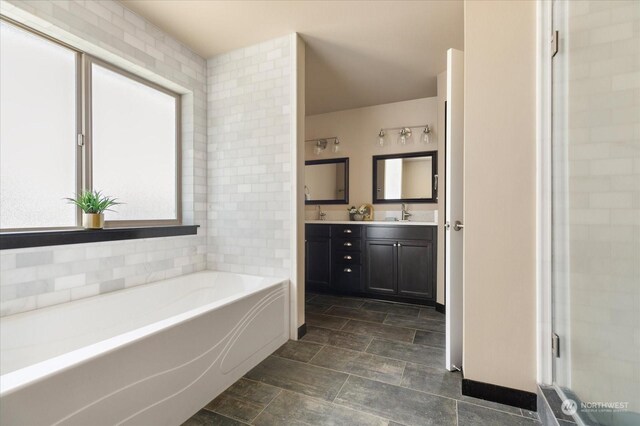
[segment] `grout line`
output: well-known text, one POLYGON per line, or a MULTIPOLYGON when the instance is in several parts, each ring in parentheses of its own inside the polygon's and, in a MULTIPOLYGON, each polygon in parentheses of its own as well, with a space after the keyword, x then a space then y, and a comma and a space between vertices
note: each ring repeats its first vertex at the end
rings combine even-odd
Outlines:
POLYGON ((280 389, 280 390, 265 406, 250 422, 251 423, 253 423, 267 408, 283 391, 283 389, 280 389))
MULTIPOLYGON (((365 348, 363 352, 362 350, 363 353, 368 353, 367 351, 369 347, 375 338, 374 336, 367 336, 371 338, 371 339, 365 348)), ((388 358, 391 359, 395 359, 393 358, 388 358)), ((389 357, 384 357, 387 358, 389 357)))
POLYGON ((313 365, 311 363, 311 361, 319 354, 323 351, 326 346, 327 345, 322 345, 320 349, 305 363, 313 365))
POLYGON ((456 420, 456 426, 460 425, 459 424, 458 406, 458 400, 456 400, 455 403, 456 420))
POLYGON ((334 397, 330 403, 334 403, 337 397, 338 397, 344 386, 347 382, 351 376, 351 374, 347 373, 348 374, 347 377, 334 397))
POLYGON ((223 416, 223 417, 231 419, 239 422, 244 425, 250 425, 250 421, 251 422, 256 419, 255 418, 248 422, 232 415, 226 414, 221 413, 215 410, 209 409, 203 407, 204 410, 223 416))
MULTIPOLYGON (((378 322, 357 318, 353 318, 345 316, 337 315, 330 313, 324 312, 326 313, 318 314, 319 315, 323 315, 332 317, 337 318, 352 320, 356 320, 358 321, 370 323, 378 325, 384 325, 383 322, 378 322)), ((350 309, 352 308, 348 308, 346 309, 350 309)))

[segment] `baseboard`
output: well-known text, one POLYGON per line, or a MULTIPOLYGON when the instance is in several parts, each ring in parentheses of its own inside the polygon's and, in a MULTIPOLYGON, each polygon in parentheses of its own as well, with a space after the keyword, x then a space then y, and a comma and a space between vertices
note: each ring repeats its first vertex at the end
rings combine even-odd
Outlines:
POLYGON ((440 313, 445 314, 446 312, 446 310, 445 305, 441 304, 436 302, 435 306, 435 310, 440 313))
POLYGON ((304 324, 299 327, 298 328, 297 335, 298 339, 301 339, 307 332, 307 327, 305 322, 304 324))
POLYGON ((487 383, 466 379, 462 379, 462 394, 468 396, 516 407, 532 411, 537 411, 537 397, 536 393, 529 392, 487 383))

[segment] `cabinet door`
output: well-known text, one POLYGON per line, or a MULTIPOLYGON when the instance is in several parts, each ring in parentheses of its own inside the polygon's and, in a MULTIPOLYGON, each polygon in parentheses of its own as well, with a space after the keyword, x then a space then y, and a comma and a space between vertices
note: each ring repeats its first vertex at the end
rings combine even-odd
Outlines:
POLYGON ((409 297, 418 297, 424 299, 434 299, 435 294, 434 292, 436 275, 435 270, 434 243, 427 241, 412 241, 404 240, 398 242, 398 295, 409 297))
POLYGON ((329 291, 331 288, 331 239, 326 237, 308 237, 305 246, 305 280, 307 289, 317 291, 329 291))
POLYGON ((373 240, 366 240, 366 253, 365 257, 366 267, 366 283, 365 287, 367 292, 390 294, 396 294, 396 252, 395 241, 373 240))

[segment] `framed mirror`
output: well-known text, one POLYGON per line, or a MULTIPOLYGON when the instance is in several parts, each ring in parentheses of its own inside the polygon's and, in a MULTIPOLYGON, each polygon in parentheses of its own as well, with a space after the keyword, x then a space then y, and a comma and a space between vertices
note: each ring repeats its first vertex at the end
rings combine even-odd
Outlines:
POLYGON ((334 158, 336 159, 315 160, 305 161, 305 204, 309 205, 320 204, 347 204, 349 201, 349 158, 334 158))
POLYGON ((437 151, 373 156, 373 204, 390 203, 401 203, 405 202, 416 203, 436 203, 438 182, 437 167, 437 151))

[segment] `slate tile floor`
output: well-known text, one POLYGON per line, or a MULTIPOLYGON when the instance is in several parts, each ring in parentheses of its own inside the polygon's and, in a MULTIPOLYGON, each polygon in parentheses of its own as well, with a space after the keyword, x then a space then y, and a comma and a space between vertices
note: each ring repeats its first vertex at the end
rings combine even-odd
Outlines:
POLYGON ((358 298, 308 294, 306 298, 306 312, 307 334, 299 341, 289 341, 186 422, 183 426, 232 425, 388 425, 520 426, 540 424, 536 413, 460 395, 461 375, 444 370, 444 316, 431 308, 414 305, 389 303, 358 298))

